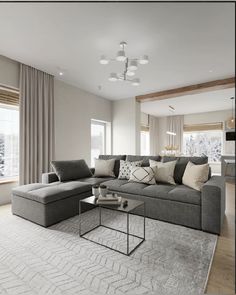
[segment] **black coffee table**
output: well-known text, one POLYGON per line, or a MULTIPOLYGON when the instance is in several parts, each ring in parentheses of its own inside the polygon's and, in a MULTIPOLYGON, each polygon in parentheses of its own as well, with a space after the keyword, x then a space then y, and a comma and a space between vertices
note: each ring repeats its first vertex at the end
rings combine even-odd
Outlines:
POLYGON ((80 218, 79 225, 79 233, 80 237, 113 250, 126 255, 130 255, 138 247, 145 241, 145 203, 142 201, 134 200, 122 197, 122 202, 126 200, 128 201, 128 205, 124 208, 123 204, 119 205, 112 205, 98 204, 96 203, 97 199, 93 196, 85 198, 79 201, 79 214, 80 218), (110 247, 101 243, 92 240, 86 237, 85 236, 85 235, 99 227, 103 227, 116 231, 120 232, 127 235, 127 251, 126 253, 110 247), (125 213, 127 216, 127 231, 122 231, 102 224, 102 208, 113 210, 125 213), (82 222, 83 214, 81 216, 82 209, 82 205, 84 204, 89 204, 99 208, 99 224, 95 226, 91 229, 83 233, 82 232, 81 226, 82 222), (131 213, 136 209, 142 206, 143 208, 143 237, 141 237, 137 235, 131 234, 129 230, 129 218, 131 213), (132 236, 137 238, 141 240, 140 241, 134 248, 130 250, 129 240, 129 236, 132 236))

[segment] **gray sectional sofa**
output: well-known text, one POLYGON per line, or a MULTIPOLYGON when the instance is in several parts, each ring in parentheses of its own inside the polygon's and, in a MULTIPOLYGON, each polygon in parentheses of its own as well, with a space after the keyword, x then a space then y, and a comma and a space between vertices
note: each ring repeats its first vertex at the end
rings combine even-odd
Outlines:
MULTIPOLYGON (((203 164, 208 161, 207 157, 178 157, 174 173, 174 178, 177 185, 159 183, 155 185, 149 185, 141 183, 128 182, 128 180, 119 180, 117 177, 119 173, 119 160, 126 160, 132 161, 143 160, 142 166, 149 166, 149 159, 167 162, 174 159, 170 157, 148 156, 143 156, 121 155, 117 156, 109 155, 100 155, 99 159, 105 159, 116 158, 114 173, 116 177, 97 178, 92 176, 71 181, 60 182, 56 174, 51 172, 43 174, 42 179, 42 183, 38 183, 21 186, 13 189, 12 196, 12 212, 17 215, 46 227, 77 214, 79 210, 79 200, 91 195, 91 189, 94 184, 103 184, 107 186, 109 191, 117 193, 125 197, 145 201, 146 207, 146 216, 152 218, 201 230, 217 234, 220 234, 225 212, 225 196, 224 179, 220 176, 213 176, 209 175, 209 179, 204 185, 201 192, 197 191, 182 184, 182 177, 186 166, 189 160, 196 164, 203 164)), ((135 212, 138 214, 142 212, 135 212)))

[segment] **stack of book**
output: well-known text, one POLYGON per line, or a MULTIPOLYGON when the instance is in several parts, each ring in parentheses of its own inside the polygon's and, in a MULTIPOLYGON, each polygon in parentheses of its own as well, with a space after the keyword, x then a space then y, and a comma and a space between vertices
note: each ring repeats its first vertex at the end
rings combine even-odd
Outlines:
POLYGON ((120 205, 122 201, 122 198, 118 196, 110 194, 107 194, 106 196, 107 197, 99 196, 97 200, 97 204, 106 205, 120 205))

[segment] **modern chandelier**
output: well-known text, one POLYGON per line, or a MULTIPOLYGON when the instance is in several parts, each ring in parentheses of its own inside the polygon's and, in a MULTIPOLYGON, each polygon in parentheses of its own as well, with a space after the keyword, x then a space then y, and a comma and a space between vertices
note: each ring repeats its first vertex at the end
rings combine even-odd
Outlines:
POLYGON ((127 57, 125 52, 125 48, 127 45, 127 43, 123 41, 119 44, 121 48, 122 49, 117 52, 116 58, 108 58, 104 55, 101 56, 100 61, 101 65, 106 65, 110 62, 116 61, 125 63, 124 64, 124 71, 121 73, 116 73, 112 72, 109 77, 108 80, 112 82, 121 81, 130 82, 133 86, 137 86, 141 83, 139 78, 130 79, 132 78, 129 78, 135 76, 135 72, 138 68, 138 64, 143 65, 148 64, 149 60, 147 55, 144 55, 139 58, 133 58, 127 57))

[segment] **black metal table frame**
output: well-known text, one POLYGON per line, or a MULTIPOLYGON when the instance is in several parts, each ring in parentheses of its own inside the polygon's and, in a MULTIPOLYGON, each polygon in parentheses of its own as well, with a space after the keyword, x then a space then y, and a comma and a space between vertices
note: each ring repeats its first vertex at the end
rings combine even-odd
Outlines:
POLYGON ((83 233, 81 233, 81 222, 82 224, 81 215, 81 203, 83 203, 83 199, 79 201, 79 214, 80 218, 79 223, 79 236, 85 239, 97 244, 105 247, 112 250, 128 256, 132 254, 145 240, 145 220, 146 216, 145 207, 145 202, 144 202, 133 209, 133 210, 141 206, 143 206, 143 237, 138 236, 130 233, 129 230, 129 215, 134 213, 117 210, 115 208, 99 205, 94 205, 95 207, 99 207, 99 225, 98 225, 87 231, 83 233), (103 244, 92 240, 86 237, 85 236, 85 235, 94 230, 98 228, 99 227, 103 227, 116 231, 123 233, 127 235, 127 251, 126 253, 103 244), (127 214, 127 232, 116 229, 102 224, 101 222, 102 218, 101 219, 102 212, 102 208, 119 212, 127 214), (129 246, 129 236, 132 236, 142 240, 130 251, 129 246))

